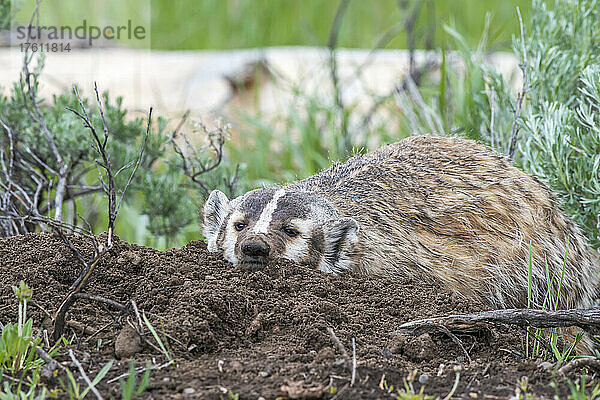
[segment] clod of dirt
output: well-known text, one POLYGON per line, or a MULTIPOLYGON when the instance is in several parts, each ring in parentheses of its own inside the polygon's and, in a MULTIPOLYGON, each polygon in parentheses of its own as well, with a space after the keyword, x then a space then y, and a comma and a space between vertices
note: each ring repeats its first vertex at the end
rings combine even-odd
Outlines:
POLYGON ((314 386, 306 386, 306 382, 302 381, 296 382, 288 382, 288 384, 281 386, 280 391, 281 396, 285 398, 292 399, 318 399, 322 397, 326 388, 322 385, 314 386))
POLYGON ((437 346, 436 345, 429 334, 426 333, 416 337, 397 335, 399 336, 395 344, 394 352, 401 354, 413 361, 420 362, 434 359, 435 357, 439 357, 436 351, 437 346))
POLYGON ((137 331, 132 327, 126 323, 121 330, 117 336, 115 342, 115 354, 118 359, 127 358, 131 358, 142 350, 141 339, 137 331))

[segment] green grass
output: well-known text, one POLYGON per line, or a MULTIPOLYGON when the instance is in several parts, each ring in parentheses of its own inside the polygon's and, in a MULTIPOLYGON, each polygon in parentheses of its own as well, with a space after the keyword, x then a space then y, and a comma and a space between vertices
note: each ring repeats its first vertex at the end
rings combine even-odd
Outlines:
MULTIPOLYGON (((151 9, 151 48, 156 49, 180 50, 199 49, 226 49, 298 45, 325 46, 338 4, 337 0, 181 0, 177 1, 155 0, 133 0, 125 2, 115 0, 103 2, 88 0, 63 0, 58 8, 48 1, 42 4, 41 14, 45 20, 55 23, 79 24, 83 18, 95 23, 108 24, 118 22, 125 16, 145 19, 144 13, 151 9)), ((509 44, 513 34, 518 33, 518 24, 515 17, 515 6, 521 5, 525 19, 529 9, 528 2, 509 0, 502 2, 490 0, 456 0, 440 1, 430 0, 424 2, 423 11, 433 7, 433 17, 435 21, 434 44, 438 46, 443 44, 445 35, 442 28, 444 24, 453 23, 471 45, 476 45, 485 22, 485 14, 490 11, 495 18, 490 32, 498 42, 509 44)), ((405 15, 399 8, 396 0, 379 0, 375 2, 351 0, 339 33, 339 45, 343 47, 362 48, 371 48, 383 32, 404 19, 405 15)), ((406 37, 402 32, 389 43, 389 48, 406 48, 406 37)), ((425 36, 424 28, 429 18, 428 12, 422 12, 417 22, 420 39, 425 36)), ((30 15, 29 5, 24 5, 22 15, 30 15)), ((418 47, 423 47, 423 38, 419 40, 418 47)))
MULTIPOLYGON (((19 285, 12 288, 18 300, 18 322, 4 325, 0 337, 0 400, 12 400, 16 399, 39 400, 50 398, 84 399, 88 396, 91 389, 88 385, 79 380, 68 368, 64 368, 64 375, 56 370, 54 376, 58 378, 59 386, 52 387, 51 381, 41 379, 41 370, 47 362, 39 356, 36 348, 43 348, 39 332, 34 335, 33 318, 27 318, 27 303, 31 300, 33 292, 22 280, 19 285)), ((127 400, 132 399, 142 394, 148 386, 151 369, 151 362, 147 361, 145 370, 139 382, 133 359, 129 367, 129 372, 125 380, 120 380, 122 399, 127 400)), ((63 337, 50 348, 45 350, 48 355, 56 360, 70 343, 63 337)), ((105 364, 92 380, 94 387, 102 381, 114 364, 114 359, 105 364)), ((168 354, 157 334, 144 315, 144 319, 166 355, 170 359, 168 354)))

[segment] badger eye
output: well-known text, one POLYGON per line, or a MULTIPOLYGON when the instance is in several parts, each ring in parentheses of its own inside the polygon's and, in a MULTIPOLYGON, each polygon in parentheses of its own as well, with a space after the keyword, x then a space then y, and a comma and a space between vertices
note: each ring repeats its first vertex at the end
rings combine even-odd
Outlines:
POLYGON ((246 227, 246 223, 239 221, 240 222, 235 222, 234 225, 235 230, 239 232, 240 231, 241 231, 246 227))
POLYGON ((290 227, 283 227, 282 230, 287 236, 291 237, 295 237, 299 235, 299 231, 294 228, 290 227))

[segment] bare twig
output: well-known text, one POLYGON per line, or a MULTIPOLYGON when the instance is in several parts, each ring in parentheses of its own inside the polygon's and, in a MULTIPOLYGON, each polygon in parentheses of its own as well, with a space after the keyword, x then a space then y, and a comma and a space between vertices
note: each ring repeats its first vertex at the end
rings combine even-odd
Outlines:
POLYGON ((460 376, 462 369, 460 366, 455 366, 457 367, 454 367, 455 376, 455 380, 453 385, 449 393, 445 396, 443 400, 449 400, 454 394, 458 386, 460 380, 460 376))
POLYGON ((143 157, 144 152, 146 148, 150 130, 151 129, 152 113, 153 109, 154 108, 150 107, 147 123, 147 127, 143 142, 141 146, 140 153, 135 164, 133 171, 132 171, 126 184, 121 193, 121 196, 118 202, 114 211, 115 214, 114 219, 118 213, 124 197, 127 190, 130 185, 134 175, 136 172, 143 157))
MULTIPOLYGON (((415 25, 424 1, 419 0, 412 9, 409 15, 404 22, 404 27, 406 32, 407 44, 409 51, 409 77, 418 85, 421 76, 416 74, 415 61, 414 57, 416 44, 416 36, 415 25)), ((400 8, 405 12, 408 7, 408 1, 400 1, 399 4, 400 8)))
POLYGON ((350 386, 353 387, 355 382, 356 376, 356 368, 357 364, 356 357, 356 346, 355 339, 353 336, 352 341, 352 355, 353 353, 352 362, 352 372, 351 377, 350 386))
POLYGON ((73 295, 76 297, 91 300, 98 302, 107 304, 115 308, 124 313, 127 313, 128 311, 127 307, 116 301, 111 299, 106 298, 101 296, 93 295, 85 293, 77 293, 73 295))
MULTIPOLYGON (((58 340, 64 330, 66 314, 68 310, 77 298, 83 297, 98 301, 102 301, 115 307, 122 311, 126 310, 125 306, 111 300, 96 296, 79 293, 86 283, 101 259, 112 249, 113 243, 114 224, 122 201, 143 156, 150 130, 151 123, 152 107, 149 112, 147 128, 135 166, 125 186, 120 193, 120 197, 117 201, 117 191, 115 183, 115 178, 107 148, 109 132, 104 116, 104 111, 96 83, 94 87, 97 103, 102 120, 104 136, 100 138, 90 118, 76 87, 73 88, 82 112, 68 108, 81 119, 92 135, 94 148, 101 157, 101 161, 97 161, 100 182, 108 198, 108 232, 105 246, 101 246, 94 240, 95 251, 93 256, 89 261, 85 262, 79 253, 78 256, 84 267, 79 276, 72 285, 69 292, 65 297, 54 315, 54 339, 58 340), (106 172, 106 182, 101 172, 100 167, 106 172)), ((74 246, 68 245, 74 251, 74 246)), ((76 257, 79 252, 75 251, 76 257)))
MULTIPOLYGON (((154 365, 149 368, 151 370, 159 370, 164 368, 174 363, 174 360, 172 360, 160 365, 154 365)), ((129 377, 129 373, 125 373, 118 376, 107 381, 109 384, 117 381, 123 378, 129 377)), ((140 368, 136 368, 136 373, 138 373, 146 370, 145 366, 140 368)))
POLYGON ((144 336, 143 330, 143 326, 142 319, 139 312, 136 302, 132 299, 130 301, 136 317, 137 321, 138 329, 136 329, 140 335, 140 336, 144 336))
POLYGON ((69 349, 69 355, 72 361, 76 366, 78 369, 80 374, 90 389, 94 394, 98 400, 103 400, 103 398, 96 388, 92 381, 90 380, 82 366, 75 356, 72 349, 69 349))
POLYGON ((465 348, 461 340, 448 329, 447 327, 439 325, 435 325, 436 329, 437 329, 447 335, 462 351, 466 357, 469 363, 472 361, 469 354, 465 348))
POLYGON ((64 367, 55 360, 44 350, 40 347, 36 345, 36 353, 45 361, 49 371, 51 372, 56 370, 57 369, 65 370, 64 369, 64 367))
POLYGON ((115 321, 112 321, 108 323, 101 327, 93 333, 88 337, 87 336, 86 340, 89 341, 100 333, 102 332, 115 323, 115 321))
POLYGON ((329 333, 330 337, 336 348, 340 353, 347 363, 349 359, 348 354, 344 346, 339 339, 335 334, 335 333, 331 327, 327 327, 327 332, 329 333))
POLYGON ((600 372, 600 359, 594 358, 588 357, 590 358, 582 358, 574 359, 569 362, 560 368, 558 370, 558 374, 564 376, 568 375, 574 370, 586 367, 600 372))
POLYGON ((507 153, 509 160, 513 161, 516 147, 517 136, 519 128, 518 121, 521 115, 522 106, 523 100, 527 91, 527 54, 526 50, 523 24, 520 9, 517 5, 516 9, 520 26, 521 44, 523 60, 520 66, 522 73, 522 87, 521 92, 517 95, 516 107, 514 111, 514 115, 512 124, 510 145, 507 153))
MULTIPOLYGON (((58 150, 54 136, 46 125, 44 117, 38 105, 37 94, 37 82, 32 82, 32 76, 36 77, 29 69, 29 65, 32 60, 35 53, 30 54, 26 51, 24 55, 24 59, 21 77, 20 81, 24 97, 26 92, 29 98, 30 105, 33 109, 33 114, 27 106, 26 109, 32 118, 39 124, 58 165, 58 169, 57 173, 58 179, 55 191, 54 201, 55 205, 55 212, 54 219, 58 221, 62 220, 62 206, 64 198, 67 176, 67 165, 58 150)), ((31 27, 35 18, 39 25, 39 8, 42 0, 37 0, 35 9, 32 15, 29 26, 31 27)), ((28 42, 31 30, 27 30, 28 42)))
POLYGON ((494 127, 495 117, 495 90, 493 86, 491 89, 491 94, 489 99, 490 105, 490 137, 491 147, 493 151, 496 151, 496 143, 494 127))
POLYGON ((213 189, 201 179, 201 176, 215 169, 221 164, 223 157, 223 147, 225 138, 229 136, 230 128, 230 124, 222 124, 218 120, 216 129, 210 129, 201 121, 195 121, 195 131, 205 134, 209 144, 199 153, 195 146, 193 145, 185 134, 180 135, 184 142, 186 147, 184 151, 177 142, 178 133, 183 122, 187 115, 184 115, 179 125, 173 133, 171 137, 170 142, 174 150, 179 156, 181 160, 181 166, 185 174, 196 184, 200 187, 206 195, 213 189), (214 153, 214 157, 204 161, 200 154, 208 149, 214 153))
POLYGON ((341 127, 344 144, 344 148, 347 154, 351 154, 351 145, 348 133, 348 123, 339 83, 336 51, 338 36, 344 14, 348 6, 349 0, 341 0, 339 4, 329 36, 328 45, 330 55, 329 59, 330 67, 330 74, 334 90, 335 101, 341 120, 341 127))

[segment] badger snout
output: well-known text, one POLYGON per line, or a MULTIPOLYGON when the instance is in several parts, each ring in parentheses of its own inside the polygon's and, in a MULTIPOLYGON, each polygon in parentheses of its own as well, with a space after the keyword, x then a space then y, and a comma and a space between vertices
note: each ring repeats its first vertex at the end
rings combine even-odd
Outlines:
POLYGON ((244 240, 240 245, 240 249, 243 256, 240 262, 242 268, 250 270, 256 270, 264 268, 268 262, 271 251, 271 248, 269 244, 259 237, 252 237, 244 240))

